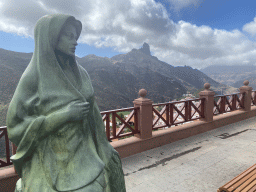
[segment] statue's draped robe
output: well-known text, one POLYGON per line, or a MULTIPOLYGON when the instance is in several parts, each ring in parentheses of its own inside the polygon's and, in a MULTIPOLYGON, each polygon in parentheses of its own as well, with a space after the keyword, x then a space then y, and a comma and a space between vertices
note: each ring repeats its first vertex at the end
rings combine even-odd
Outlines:
POLYGON ((96 180, 103 186, 107 186, 105 191, 118 192, 125 191, 124 178, 122 167, 119 155, 110 144, 106 137, 105 128, 100 112, 94 97, 94 92, 89 75, 74 59, 74 78, 68 78, 58 61, 54 52, 61 29, 67 20, 71 20, 75 23, 79 37, 81 30, 81 24, 74 17, 66 15, 57 14, 45 16, 37 22, 35 29, 35 49, 31 60, 20 80, 9 107, 7 117, 7 129, 10 140, 18 147, 16 154, 11 157, 13 163, 18 174, 22 179, 17 182, 16 191, 18 191, 17 187, 23 186, 22 192, 33 191, 43 192, 64 191, 77 191, 81 192, 92 191, 98 192, 96 189, 90 188, 96 180), (66 121, 63 125, 52 130, 43 126, 45 118, 60 112, 69 104, 74 101, 90 102, 90 110, 87 116, 83 118, 83 121, 74 121, 70 122, 66 121))

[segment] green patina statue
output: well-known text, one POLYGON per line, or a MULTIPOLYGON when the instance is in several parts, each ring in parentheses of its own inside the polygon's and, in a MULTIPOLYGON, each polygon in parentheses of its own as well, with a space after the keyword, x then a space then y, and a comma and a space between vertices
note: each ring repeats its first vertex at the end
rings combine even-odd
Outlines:
POLYGON ((20 80, 8 109, 7 119, 8 135, 10 139, 17 147, 17 153, 11 157, 11 159, 20 178, 17 182, 16 187, 16 192, 65 192, 69 191, 82 192, 126 192, 125 185, 124 175, 121 162, 119 155, 116 151, 110 144, 106 137, 105 128, 97 103, 95 101, 94 92, 88 72, 78 64, 75 59, 75 48, 82 29, 82 24, 71 15, 55 14, 42 17, 36 24, 34 33, 35 47, 34 53, 30 62, 20 80))

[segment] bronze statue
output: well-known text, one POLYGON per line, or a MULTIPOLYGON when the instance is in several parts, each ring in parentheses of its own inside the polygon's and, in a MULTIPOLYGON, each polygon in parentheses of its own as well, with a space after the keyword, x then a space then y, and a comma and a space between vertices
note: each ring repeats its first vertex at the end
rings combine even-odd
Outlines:
POLYGON ((126 192, 125 183, 120 156, 110 144, 106 137, 105 128, 97 103, 95 101, 94 92, 89 75, 86 70, 77 63, 75 59, 75 48, 82 29, 82 24, 71 15, 55 14, 53 15, 47 15, 38 20, 34 31, 35 49, 31 61, 22 76, 19 82, 9 107, 7 115, 7 125, 8 135, 11 141, 18 147, 16 154, 10 157, 20 178, 16 185, 16 191, 29 192, 52 192, 57 191, 62 192, 66 191, 85 192, 126 192))

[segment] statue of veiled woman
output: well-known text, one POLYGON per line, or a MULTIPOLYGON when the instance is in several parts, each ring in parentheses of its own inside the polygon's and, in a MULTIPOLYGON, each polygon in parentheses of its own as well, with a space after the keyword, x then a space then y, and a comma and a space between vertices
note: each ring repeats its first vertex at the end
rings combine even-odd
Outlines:
POLYGON ((7 129, 10 140, 18 147, 16 154, 10 157, 20 178, 17 182, 16 187, 16 191, 29 192, 65 192, 69 191, 82 192, 126 192, 125 184, 121 161, 119 155, 116 151, 110 144, 106 137, 105 128, 97 103, 95 101, 94 92, 89 75, 86 70, 77 63, 75 59, 75 48, 82 29, 82 24, 71 15, 56 14, 52 15, 47 15, 38 20, 34 30, 35 49, 31 61, 22 76, 19 82, 9 107, 7 117, 7 129))

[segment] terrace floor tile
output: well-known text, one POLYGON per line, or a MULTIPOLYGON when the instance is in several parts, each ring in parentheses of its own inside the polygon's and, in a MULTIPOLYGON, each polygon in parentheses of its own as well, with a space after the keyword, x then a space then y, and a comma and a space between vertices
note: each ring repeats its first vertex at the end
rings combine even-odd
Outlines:
POLYGON ((122 159, 123 166, 126 174, 125 177, 126 187, 128 192, 141 192, 145 191, 150 192, 159 191, 168 192, 216 192, 218 188, 225 184, 239 174, 256 163, 256 116, 252 118, 236 123, 225 126, 175 142, 156 148, 122 159))

